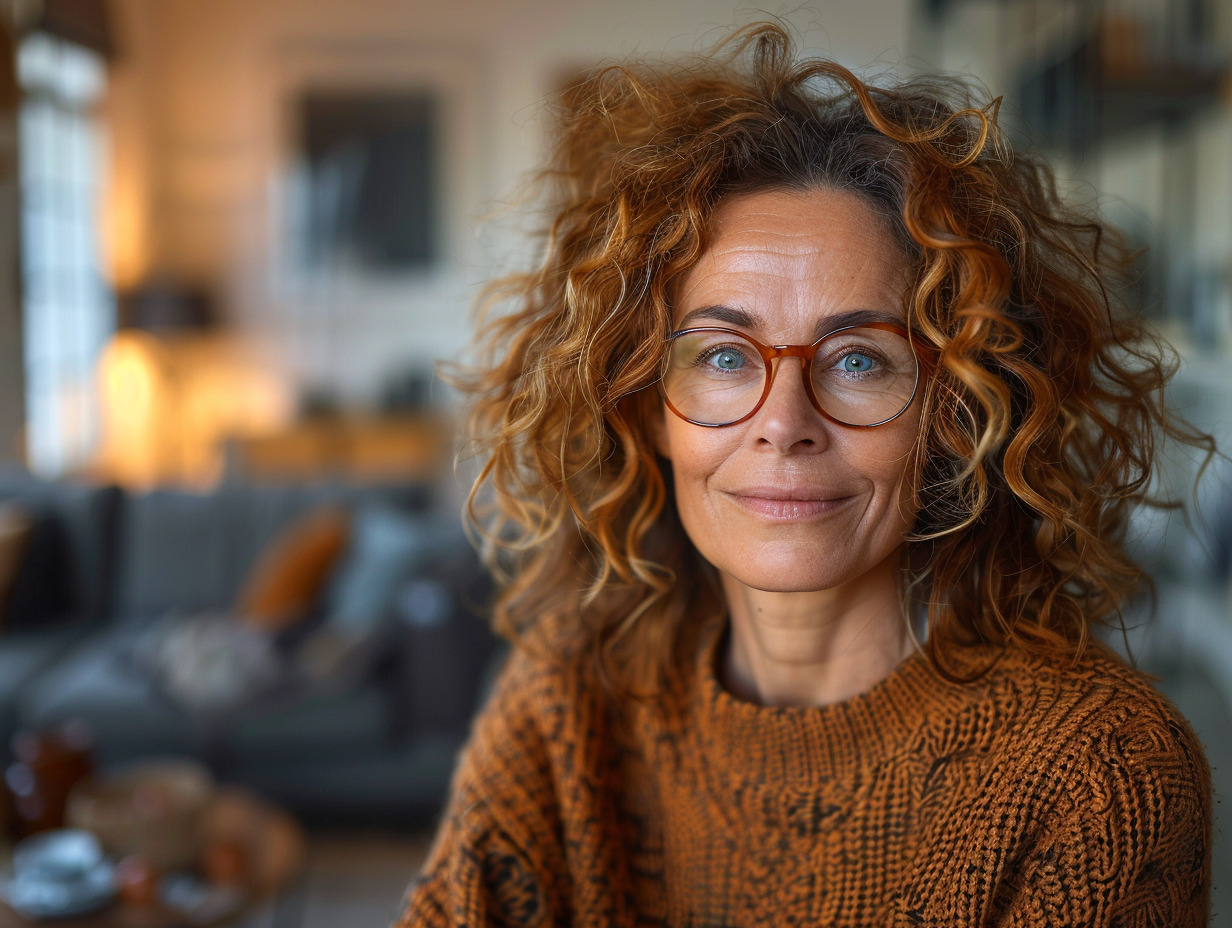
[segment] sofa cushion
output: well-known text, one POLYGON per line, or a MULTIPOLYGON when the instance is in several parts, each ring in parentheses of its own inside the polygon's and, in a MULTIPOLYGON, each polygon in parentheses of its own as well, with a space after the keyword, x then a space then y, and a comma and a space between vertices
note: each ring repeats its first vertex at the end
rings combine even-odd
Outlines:
POLYGON ((194 718, 160 696, 149 678, 134 672, 126 655, 133 645, 129 629, 109 627, 84 640, 28 683, 18 700, 18 724, 25 728, 49 728, 71 719, 84 721, 96 735, 99 759, 105 766, 155 755, 186 754, 208 757, 212 719, 206 717, 194 718))
MULTIPOLYGON (((118 488, 64 483, 50 484, 8 473, 0 477, 0 500, 11 502, 29 514, 35 523, 22 572, 10 596, 27 615, 60 617, 70 615, 97 622, 108 614, 113 604, 116 538, 123 494, 118 488)), ((29 623, 41 625, 41 618, 29 623)))
POLYGON ((423 515, 406 511, 382 501, 369 501, 357 507, 353 517, 350 544, 327 593, 326 613, 328 622, 337 628, 359 631, 372 626, 388 615, 402 579, 410 572, 419 569, 450 533, 423 515))
POLYGON ((173 614, 136 633, 131 648, 118 654, 119 659, 130 661, 132 672, 145 676, 161 695, 188 713, 202 715, 226 713, 251 703, 289 681, 283 660, 276 649, 273 637, 250 627, 228 612, 206 612, 188 615, 173 614))
POLYGON ((315 507, 344 498, 344 489, 324 487, 273 488, 227 487, 209 495, 177 491, 156 491, 131 497, 123 529, 118 611, 129 620, 147 621, 173 610, 188 612, 229 608, 235 602, 243 583, 262 550, 296 518, 315 507))
POLYGON ((274 632, 283 630, 305 619, 330 580, 335 567, 347 544, 350 533, 350 517, 341 507, 330 506, 314 510, 296 519, 279 533, 262 553, 246 578, 234 612, 248 625, 257 631, 274 632))
POLYGON ((8 630, 39 628, 67 620, 75 614, 73 559, 67 533, 60 518, 55 513, 41 512, 31 519, 18 564, 3 604, 4 628, 8 630))
POLYGON ((401 640, 400 623, 393 607, 407 576, 420 574, 442 549, 449 549, 462 535, 457 527, 447 526, 422 514, 406 510, 384 498, 372 498, 356 504, 350 519, 349 543, 321 601, 305 623, 277 636, 279 649, 286 659, 287 670, 300 690, 339 689, 368 682, 383 664, 391 664, 401 640))

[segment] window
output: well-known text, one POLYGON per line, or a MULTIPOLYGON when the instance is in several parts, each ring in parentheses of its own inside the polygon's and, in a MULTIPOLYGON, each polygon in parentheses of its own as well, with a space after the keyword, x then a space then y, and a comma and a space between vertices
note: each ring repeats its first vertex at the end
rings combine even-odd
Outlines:
POLYGON ((64 474, 89 462, 97 445, 100 426, 95 387, 95 364, 105 342, 115 328, 115 300, 101 273, 99 205, 103 170, 103 131, 95 110, 105 88, 106 70, 101 54, 36 31, 22 41, 18 54, 18 79, 23 92, 19 121, 22 272, 26 379, 26 454, 31 471, 48 478, 64 474))

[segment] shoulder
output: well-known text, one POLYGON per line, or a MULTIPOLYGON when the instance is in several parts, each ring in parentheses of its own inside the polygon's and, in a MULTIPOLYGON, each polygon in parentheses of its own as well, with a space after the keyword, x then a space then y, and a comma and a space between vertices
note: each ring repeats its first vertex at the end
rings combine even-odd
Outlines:
POLYGON ((456 810, 476 806, 548 807, 561 788, 561 777, 580 770, 578 759, 593 752, 595 739, 602 737, 606 693, 580 654, 516 646, 510 652, 482 709, 473 721, 470 736, 460 756, 453 783, 456 810))
POLYGON ((603 691, 580 651, 538 642, 512 647, 495 681, 490 695, 476 718, 473 738, 491 729, 513 728, 529 735, 531 731, 550 740, 565 734, 560 728, 580 705, 602 698, 603 691))
POLYGON ((1210 772, 1201 746, 1190 725, 1144 674, 1130 667, 1104 647, 1092 645, 1080 657, 1036 655, 1016 648, 972 648, 946 656, 947 668, 967 682, 946 682, 939 673, 929 674, 919 686, 924 719, 910 747, 918 753, 984 776, 980 796, 1013 804, 1028 803, 1036 812, 1064 806, 1093 791, 1114 792, 1121 801, 1137 801, 1128 794, 1164 793, 1171 808, 1189 804, 1199 818, 1210 805, 1210 772))
POLYGON ((963 654, 986 672, 964 684, 938 684, 943 693, 930 703, 930 712, 916 740, 915 751, 952 771, 948 780, 965 783, 965 799, 980 816, 1014 821, 1039 837, 1052 823, 1084 821, 1083 829, 1106 831, 1108 840, 1163 841, 1165 832, 1210 835, 1211 775, 1201 744, 1187 722, 1146 677, 1105 649, 1092 646, 1080 658, 1039 656, 1014 649, 963 654))
POLYGON ((991 806, 1001 821, 1018 819, 1026 850, 1018 865, 1022 887, 1035 887, 1060 879, 1071 895, 1134 923, 1143 913, 1170 911, 1166 924, 1198 924, 1209 892, 1212 800, 1209 768, 1201 745, 1188 723, 1145 676, 1105 649, 1094 647, 1078 659, 1036 657, 1018 652, 1005 654, 981 687, 1000 724, 995 743, 1004 762, 986 784, 991 806))
POLYGON ((984 694, 999 722, 994 740, 1002 757, 1009 758, 992 790, 1008 808, 1026 802, 1041 829, 1050 821, 1080 831, 1087 846, 1103 844, 1142 861, 1166 861, 1198 874, 1209 857, 1212 800, 1210 771, 1202 746, 1187 721, 1155 687, 1149 677, 1129 666, 1105 648, 1094 646, 1078 658, 1049 658, 1008 651, 984 681, 984 694))
POLYGON ((958 686, 956 717, 976 727, 984 749, 1014 768, 1014 773, 1037 781, 1044 790, 1058 787, 1071 793, 1116 773, 1128 787, 1167 781, 1169 788, 1205 806, 1209 804, 1210 776, 1202 746, 1187 721, 1145 674, 1133 668, 1103 646, 1092 645, 1079 657, 1034 655, 1015 648, 983 655, 987 672, 970 683, 958 686))
POLYGON ((1155 686, 1151 678, 1128 665, 1104 646, 1092 645, 1080 657, 1045 657, 1010 648, 1000 655, 981 688, 1003 716, 1023 723, 1030 721, 1030 733, 1057 746, 1085 746, 1096 753, 1115 744, 1124 750, 1161 759, 1171 756, 1205 770, 1205 760, 1200 743, 1182 715, 1155 686))

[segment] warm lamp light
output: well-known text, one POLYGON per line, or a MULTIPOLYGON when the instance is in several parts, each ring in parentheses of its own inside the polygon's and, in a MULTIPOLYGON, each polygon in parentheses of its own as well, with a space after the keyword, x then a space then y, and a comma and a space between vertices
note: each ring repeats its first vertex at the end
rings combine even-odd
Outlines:
POLYGON ((153 354, 146 345, 138 343, 136 338, 127 335, 112 343, 109 349, 111 356, 104 361, 104 393, 110 406, 127 419, 137 420, 148 416, 153 403, 156 374, 153 354))
POLYGON ((294 414, 290 391, 248 345, 223 334, 195 334, 161 337, 134 328, 119 331, 102 353, 98 374, 103 408, 103 448, 99 466, 106 476, 125 486, 144 488, 164 483, 207 489, 222 479, 225 463, 223 445, 231 437, 260 435, 282 428, 294 414))
POLYGON ((165 416, 160 404, 170 391, 167 360, 162 355, 162 347, 158 340, 144 332, 128 329, 117 333, 103 351, 99 364, 103 429, 102 466, 119 483, 143 488, 157 482, 163 467, 164 450, 161 446, 160 426, 165 416))

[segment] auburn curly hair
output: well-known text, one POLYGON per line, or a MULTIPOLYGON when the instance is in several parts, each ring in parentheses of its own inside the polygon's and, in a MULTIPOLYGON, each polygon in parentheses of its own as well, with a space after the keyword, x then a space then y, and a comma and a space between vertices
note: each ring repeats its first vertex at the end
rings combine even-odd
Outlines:
POLYGON ((460 381, 473 399, 470 434, 483 465, 468 506, 491 563, 504 573, 493 619, 498 632, 525 644, 551 628, 587 651, 606 679, 635 688, 661 679, 702 619, 725 609, 711 568, 702 562, 681 528, 650 429, 672 316, 673 286, 706 249, 708 217, 725 198, 766 189, 825 188, 852 192, 889 221, 909 258, 913 280, 905 308, 909 329, 932 351, 913 466, 919 506, 904 587, 926 618, 928 656, 944 671, 947 648, 976 640, 1075 655, 1085 646, 1092 623, 1118 623, 1121 606, 1144 579, 1122 544, 1129 511, 1147 497, 1157 438, 1168 436, 1209 448, 1209 439, 1168 416, 1162 391, 1175 366, 1172 354, 1116 296, 1130 259, 1120 239, 1098 221, 1064 206, 1046 164, 1010 149, 996 124, 997 104, 975 105, 966 83, 954 78, 919 78, 873 87, 833 61, 795 58, 792 40, 775 24, 742 29, 711 54, 695 60, 608 66, 563 95, 554 115, 555 145, 540 179, 550 213, 539 267, 492 284, 481 333, 488 360, 460 381))

